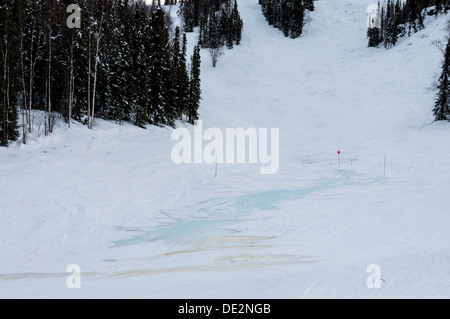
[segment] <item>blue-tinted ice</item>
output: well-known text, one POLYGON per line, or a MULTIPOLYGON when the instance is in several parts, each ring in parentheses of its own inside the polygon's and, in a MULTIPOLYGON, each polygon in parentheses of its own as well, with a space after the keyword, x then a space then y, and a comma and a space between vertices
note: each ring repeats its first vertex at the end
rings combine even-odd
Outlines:
POLYGON ((347 171, 341 173, 339 177, 326 180, 310 187, 304 188, 287 189, 266 191, 258 193, 254 193, 233 197, 214 198, 204 201, 193 207, 185 208, 193 211, 190 219, 172 218, 176 221, 162 224, 156 227, 146 228, 118 227, 119 231, 135 232, 135 235, 127 239, 118 240, 113 242, 113 246, 122 246, 131 245, 159 240, 163 240, 173 242, 181 242, 196 239, 215 234, 227 233, 231 234, 233 230, 231 226, 243 221, 248 220, 250 214, 259 211, 265 211, 275 209, 278 203, 285 200, 299 200, 312 193, 318 191, 324 191, 341 186, 365 186, 379 182, 379 179, 366 179, 347 171))

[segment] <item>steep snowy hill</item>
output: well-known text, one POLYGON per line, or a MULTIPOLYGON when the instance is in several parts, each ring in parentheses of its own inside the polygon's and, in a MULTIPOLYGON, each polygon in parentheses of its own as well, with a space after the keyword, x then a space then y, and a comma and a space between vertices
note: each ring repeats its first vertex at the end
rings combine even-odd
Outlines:
MULTIPOLYGON (((366 29, 366 8, 373 0, 319 0, 301 39, 292 40, 284 37, 280 31, 267 25, 257 0, 239 1, 244 30, 242 44, 232 50, 225 50, 216 67, 212 68, 207 50, 202 52, 202 83, 203 99, 200 111, 203 130, 216 127, 223 132, 228 128, 279 129, 279 171, 272 175, 260 174, 261 164, 173 164, 171 130, 151 127, 147 130, 99 121, 92 131, 77 123, 69 130, 61 122, 52 137, 30 139, 29 143, 0 149, 0 297, 89 298, 93 297, 198 298, 413 298, 450 298, 450 216, 447 200, 450 189, 450 123, 433 122, 432 110, 435 95, 427 89, 440 69, 442 54, 431 42, 445 38, 448 17, 428 18, 425 29, 401 41, 391 50, 367 48, 366 29), (67 266, 77 264, 81 270, 81 289, 69 289, 67 266), (382 280, 380 289, 370 289, 367 284, 369 265, 378 265, 382 280)), ((178 123, 193 133, 194 127, 178 123)))

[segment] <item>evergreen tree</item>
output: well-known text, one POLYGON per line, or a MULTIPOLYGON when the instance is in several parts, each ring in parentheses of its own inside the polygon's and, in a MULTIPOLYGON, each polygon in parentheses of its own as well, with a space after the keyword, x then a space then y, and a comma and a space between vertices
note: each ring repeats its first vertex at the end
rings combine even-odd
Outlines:
POLYGON ((134 60, 134 74, 137 79, 134 86, 136 90, 136 100, 133 112, 132 121, 135 125, 142 127, 151 122, 150 118, 147 116, 150 112, 150 78, 151 56, 151 44, 152 34, 150 17, 147 15, 146 6, 139 6, 136 12, 135 24, 136 24, 135 32, 136 44, 136 57, 134 60))
POLYGON ((292 25, 293 16, 294 12, 293 11, 292 2, 290 1, 282 1, 280 10, 281 14, 281 20, 273 24, 276 26, 280 26, 283 33, 285 37, 289 37, 291 31, 292 25))
MULTIPOLYGON (((78 121, 83 121, 84 124, 87 124, 88 104, 88 97, 89 67, 89 34, 92 37, 91 27, 92 19, 88 12, 87 1, 80 2, 81 12, 85 13, 85 17, 82 21, 82 29, 69 29, 66 27, 63 32, 66 38, 66 44, 67 50, 64 59, 67 71, 64 82, 66 87, 65 93, 66 101, 62 107, 61 113, 64 115, 64 118, 69 124, 72 118, 78 121)), ((73 3, 69 0, 65 0, 69 3, 73 3)))
POLYGON ((305 9, 303 4, 303 0, 294 0, 292 4, 292 16, 293 14, 290 36, 293 39, 297 38, 302 34, 304 19, 304 13, 305 9))
POLYGON ((435 12, 436 18, 437 16, 442 10, 442 4, 441 0, 435 0, 435 7, 436 11, 435 9, 436 14, 435 12))
POLYGON ((302 34, 305 17, 305 10, 314 11, 314 5, 312 0, 260 0, 259 2, 262 8, 262 12, 269 24, 281 30, 286 37, 297 38, 302 34))
POLYGON ((110 105, 112 110, 111 118, 121 123, 124 121, 130 121, 132 116, 134 88, 136 88, 137 80, 133 71, 134 63, 136 60, 136 50, 133 50, 134 46, 142 40, 143 22, 141 16, 142 12, 140 8, 137 8, 135 16, 134 23, 131 22, 129 9, 130 5, 128 0, 121 0, 119 3, 115 28, 111 36, 114 40, 111 46, 111 54, 113 58, 110 62, 110 74, 112 77, 111 87, 112 105, 110 105))
POLYGON ((442 67, 442 72, 440 76, 437 88, 438 89, 437 98, 435 102, 434 113, 436 121, 443 120, 450 120, 450 58, 450 37, 449 39, 446 48, 444 57, 444 61, 442 67))
POLYGON ((154 125, 166 125, 167 123, 165 113, 167 105, 165 100, 166 96, 164 79, 167 74, 168 60, 167 58, 168 34, 164 21, 164 11, 159 6, 152 16, 152 22, 151 55, 150 78, 150 110, 149 117, 154 125))
POLYGON ((367 34, 367 35, 369 39, 368 43, 368 47, 378 47, 379 45, 382 41, 382 19, 382 14, 380 6, 378 2, 377 15, 374 21, 371 21, 371 24, 368 29, 367 34))
POLYGON ((377 45, 376 37, 375 32, 376 34, 376 28, 369 27, 367 31, 368 43, 368 47, 376 47, 377 45))
POLYGON ((398 40, 398 38, 403 37, 405 34, 405 27, 404 23, 405 23, 403 6, 400 0, 397 0, 394 11, 395 12, 394 17, 395 32, 394 33, 395 40, 394 45, 398 40))
POLYGON ((225 9, 221 11, 221 14, 219 20, 220 26, 220 30, 223 35, 223 40, 226 45, 228 49, 232 49, 234 44, 233 33, 233 27, 231 14, 230 1, 228 1, 227 0, 225 9))
POLYGON ((310 11, 314 11, 315 7, 314 9, 314 0, 304 0, 304 5, 305 9, 310 11))
POLYGON ((1 21, 0 28, 0 81, 0 146, 7 146, 10 141, 15 141, 19 137, 17 108, 18 106, 19 83, 18 81, 19 75, 17 71, 19 67, 20 52, 17 40, 19 36, 18 32, 19 28, 19 21, 14 13, 18 8, 18 4, 16 0, 5 0, 0 6, 0 17, 1 21))
MULTIPOLYGON (((168 69, 168 76, 165 80, 166 90, 165 88, 166 96, 166 105, 172 107, 176 109, 177 115, 173 117, 173 121, 177 117, 179 117, 178 103, 179 93, 178 72, 180 52, 180 30, 178 26, 177 26, 175 31, 175 35, 172 44, 171 48, 170 57, 168 61, 169 66, 168 69)), ((174 122, 170 120, 170 125, 173 126, 174 122)))
POLYGON ((201 95, 200 65, 201 63, 200 51, 200 47, 196 46, 194 49, 194 53, 191 59, 190 86, 189 84, 189 100, 187 113, 188 121, 189 123, 194 124, 196 120, 198 120, 199 115, 198 114, 198 110, 200 105, 201 95))
POLYGON ((186 34, 183 34, 182 46, 179 54, 177 70, 177 89, 178 87, 177 94, 178 94, 176 107, 178 117, 181 121, 183 113, 185 113, 187 106, 189 102, 189 77, 187 67, 186 57, 187 53, 187 39, 186 34))
POLYGON ((231 15, 231 20, 232 28, 231 32, 233 37, 233 41, 238 45, 240 45, 242 39, 243 25, 243 21, 240 16, 240 13, 239 13, 237 0, 235 0, 231 15))
POLYGON ((203 48, 210 48, 219 50, 221 46, 226 45, 230 50, 235 44, 239 45, 242 38, 243 22, 239 15, 237 0, 186 0, 181 6, 181 12, 183 16, 185 32, 191 32, 194 27, 199 27, 199 37, 198 44, 203 48))
POLYGON ((395 9, 394 4, 390 1, 392 0, 388 0, 387 6, 386 9, 386 16, 385 20, 386 24, 386 28, 384 37, 385 41, 385 48, 389 49, 390 48, 391 48, 396 44, 397 40, 397 27, 395 24, 395 9))

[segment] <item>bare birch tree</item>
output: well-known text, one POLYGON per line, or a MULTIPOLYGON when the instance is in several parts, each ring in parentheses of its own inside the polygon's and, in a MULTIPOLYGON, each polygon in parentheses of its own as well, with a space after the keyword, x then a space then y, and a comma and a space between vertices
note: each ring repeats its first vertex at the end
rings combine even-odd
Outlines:
POLYGON ((100 14, 101 14, 100 21, 97 25, 96 33, 94 33, 96 46, 95 51, 95 56, 93 80, 92 104, 91 107, 92 108, 90 117, 90 121, 88 125, 89 128, 92 129, 95 115, 95 108, 96 90, 98 71, 98 65, 100 61, 100 54, 101 46, 100 46, 103 33, 103 24, 105 12, 105 5, 104 0, 103 2, 100 14))

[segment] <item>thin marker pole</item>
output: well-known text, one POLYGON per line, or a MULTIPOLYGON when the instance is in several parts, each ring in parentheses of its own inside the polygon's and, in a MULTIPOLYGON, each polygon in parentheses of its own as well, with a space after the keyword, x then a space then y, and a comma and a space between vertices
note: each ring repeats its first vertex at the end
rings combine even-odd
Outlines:
POLYGON ((216 153, 215 167, 215 178, 217 178, 217 170, 218 166, 217 161, 217 155, 216 153))
POLYGON ((337 152, 338 156, 338 169, 340 169, 340 153, 342 152, 339 151, 337 152))

